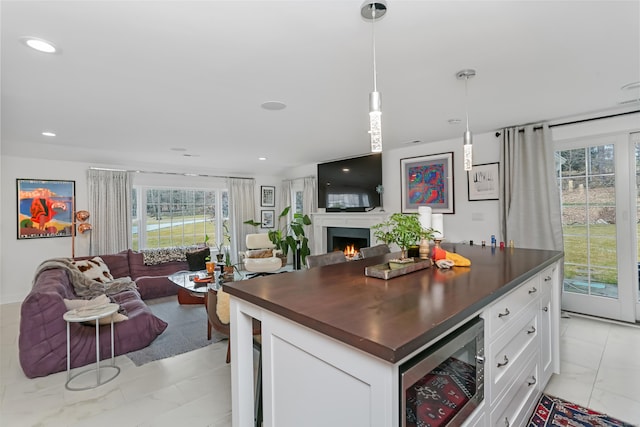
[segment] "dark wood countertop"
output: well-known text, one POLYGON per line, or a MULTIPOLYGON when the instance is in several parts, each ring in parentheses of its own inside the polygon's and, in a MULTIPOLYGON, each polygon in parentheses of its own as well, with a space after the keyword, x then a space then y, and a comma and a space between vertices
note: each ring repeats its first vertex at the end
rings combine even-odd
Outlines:
POLYGON ((230 294, 394 364, 434 339, 561 258, 563 252, 512 248, 504 249, 463 245, 442 245, 446 249, 471 259, 471 267, 456 267, 447 273, 433 267, 388 280, 367 277, 363 274, 366 266, 380 264, 398 254, 392 254, 333 265, 255 278, 250 280, 226 283, 223 289, 230 294))

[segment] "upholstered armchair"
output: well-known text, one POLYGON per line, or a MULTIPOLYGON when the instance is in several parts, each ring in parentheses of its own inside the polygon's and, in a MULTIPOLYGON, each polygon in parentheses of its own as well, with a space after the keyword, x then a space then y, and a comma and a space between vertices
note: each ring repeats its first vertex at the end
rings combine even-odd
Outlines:
POLYGON ((248 234, 246 237, 246 244, 247 250, 241 253, 244 265, 244 269, 253 274, 248 274, 247 278, 274 273, 282 267, 282 262, 278 255, 280 251, 275 249, 275 245, 270 241, 268 235, 264 233, 258 234, 248 234))

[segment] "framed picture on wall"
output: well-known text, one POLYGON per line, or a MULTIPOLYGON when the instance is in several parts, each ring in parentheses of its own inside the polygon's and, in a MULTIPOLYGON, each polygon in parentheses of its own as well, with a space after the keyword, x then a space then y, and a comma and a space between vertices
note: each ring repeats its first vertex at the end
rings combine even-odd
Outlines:
POLYGON ((261 228, 265 229, 269 229, 274 228, 275 218, 275 211, 273 210, 261 210, 261 228))
POLYGON ((468 182, 468 201, 493 200, 499 200, 499 163, 490 163, 488 164, 472 165, 472 170, 467 172, 468 182))
POLYGON ((430 206, 433 213, 454 213, 454 189, 453 152, 401 159, 401 212, 406 213, 417 213, 419 206, 430 206))
POLYGON ((275 187, 271 186, 261 186, 261 207, 275 207, 275 187))
POLYGON ((19 240, 26 239, 60 237, 69 237, 72 233, 72 222, 75 193, 75 181, 44 180, 26 179, 17 179, 17 236, 19 240))

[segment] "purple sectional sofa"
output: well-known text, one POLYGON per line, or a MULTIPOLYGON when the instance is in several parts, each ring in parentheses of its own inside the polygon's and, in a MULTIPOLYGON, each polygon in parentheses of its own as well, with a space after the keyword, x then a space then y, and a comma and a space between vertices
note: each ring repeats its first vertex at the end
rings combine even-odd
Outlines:
MULTIPOLYGON (((66 308, 64 299, 78 299, 66 270, 61 268, 47 270, 38 275, 31 291, 22 303, 21 310, 19 345, 19 359, 24 373, 30 378, 45 376, 52 373, 66 370, 66 323, 63 318, 66 308)), ((128 319, 114 324, 114 340, 115 354, 120 355, 146 347, 167 328, 167 323, 153 315, 143 300, 177 294, 177 286, 168 280, 167 276, 181 270, 186 270, 188 266, 187 261, 174 261, 162 262, 155 265, 145 265, 143 254, 129 250, 117 254, 100 256, 109 268, 111 274, 114 278, 129 277, 136 283, 138 289, 119 292, 111 297, 126 311, 128 319)), ((78 323, 70 323, 71 345, 71 368, 95 362, 96 353, 95 342, 95 326, 78 323)), ((100 345, 101 359, 107 359, 111 356, 110 341, 110 326, 100 326, 100 345)))

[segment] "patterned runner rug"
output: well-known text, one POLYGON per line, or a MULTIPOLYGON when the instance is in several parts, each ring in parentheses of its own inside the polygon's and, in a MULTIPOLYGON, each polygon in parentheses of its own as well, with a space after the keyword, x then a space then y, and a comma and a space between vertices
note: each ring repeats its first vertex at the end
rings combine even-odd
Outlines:
POLYGON ((561 426, 582 427, 635 427, 632 425, 592 410, 550 395, 543 394, 537 404, 528 424, 529 427, 561 426))

